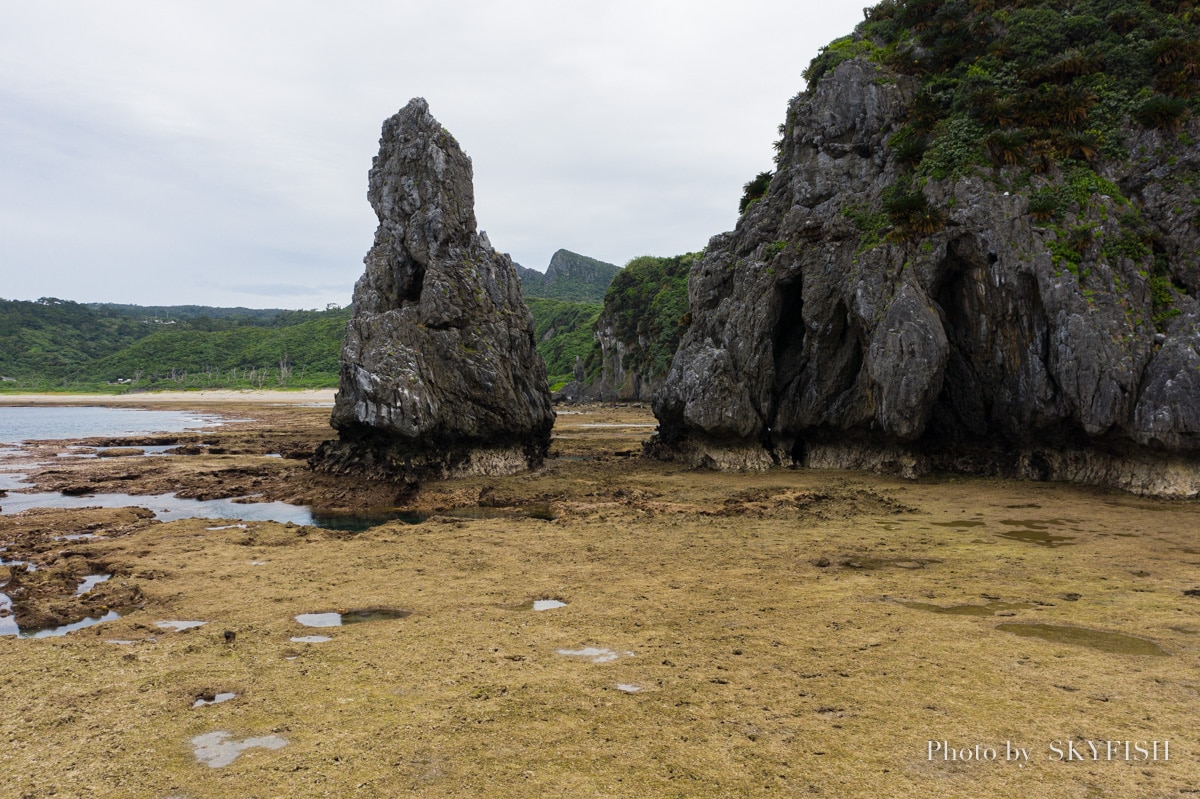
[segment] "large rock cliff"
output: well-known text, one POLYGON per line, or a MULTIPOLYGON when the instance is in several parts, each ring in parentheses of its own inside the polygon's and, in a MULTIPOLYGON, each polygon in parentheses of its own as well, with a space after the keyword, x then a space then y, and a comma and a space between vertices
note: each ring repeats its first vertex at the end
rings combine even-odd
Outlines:
POLYGON ((539 464, 547 451, 554 418, 544 364, 535 351, 532 318, 522 300, 516 271, 510 257, 497 253, 475 224, 471 162, 451 135, 432 116, 424 99, 417 98, 383 124, 380 150, 370 170, 368 197, 379 221, 373 245, 365 258, 366 269, 354 290, 354 314, 348 325, 342 351, 339 387, 331 420, 340 437, 323 445, 313 460, 317 467, 336 472, 363 472, 415 480, 427 475, 510 472, 539 464))
POLYGON ((859 54, 836 65, 790 104, 777 168, 766 194, 746 210, 735 231, 714 237, 689 277, 690 325, 653 407, 661 425, 648 453, 719 468, 759 468, 773 464, 884 469, 912 475, 933 469, 1109 484, 1140 492, 1181 495, 1200 494, 1200 243, 1194 178, 1200 174, 1200 125, 1149 127, 1124 122, 1113 156, 1091 151, 1032 169, 1021 165, 1029 155, 1009 139, 1014 155, 999 150, 996 163, 943 173, 913 173, 910 122, 928 98, 918 79, 859 54))

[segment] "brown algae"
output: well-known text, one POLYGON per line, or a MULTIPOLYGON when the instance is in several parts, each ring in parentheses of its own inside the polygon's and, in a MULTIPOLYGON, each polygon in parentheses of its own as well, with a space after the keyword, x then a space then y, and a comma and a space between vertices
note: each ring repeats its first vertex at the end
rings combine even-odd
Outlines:
POLYGON ((996 629, 1025 637, 1037 638, 1054 643, 1063 643, 1088 647, 1111 654, 1122 654, 1152 656, 1165 656, 1169 654, 1153 641, 1128 635, 1072 626, 1040 623, 1014 623, 996 624, 996 629))
POLYGON ((1032 603, 1015 603, 992 601, 985 604, 966 604, 945 606, 929 603, 910 601, 902 601, 898 603, 907 608, 948 615, 983 616, 992 616, 1000 612, 1020 610, 1033 607, 1032 603))
POLYGON ((1055 535, 1048 531, 1050 526, 1060 526, 1066 524, 1066 520, 1054 519, 1039 520, 1035 519, 1024 520, 1009 519, 999 521, 1004 525, 1016 528, 1022 528, 999 533, 999 537, 1052 548, 1074 544, 1074 538, 1070 536, 1055 535))

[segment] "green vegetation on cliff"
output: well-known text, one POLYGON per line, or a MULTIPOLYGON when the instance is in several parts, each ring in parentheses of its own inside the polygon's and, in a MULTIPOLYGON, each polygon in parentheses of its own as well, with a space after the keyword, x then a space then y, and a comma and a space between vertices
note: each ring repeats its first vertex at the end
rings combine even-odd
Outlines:
POLYGON ((1130 118, 1146 127, 1175 128, 1195 107, 1200 88, 1200 13, 1186 0, 1147 3, 1140 0, 1052 0, 1005 2, 998 0, 886 0, 870 9, 854 34, 826 46, 804 73, 810 87, 841 61, 862 55, 895 72, 916 76, 921 84, 904 138, 917 172, 935 176, 979 162, 1005 166, 1023 164, 1042 170, 1061 160, 1091 161, 1100 154, 1118 155, 1120 129, 1130 118))
POLYGON ((916 77, 920 87, 911 107, 909 123, 888 142, 919 178, 943 179, 980 166, 1023 167, 1043 174, 1066 162, 1093 163, 1098 157, 1121 158, 1122 129, 1130 123, 1172 131, 1196 108, 1200 91, 1200 15, 1191 2, 1142 2, 1138 0, 1054 0, 1003 2, 996 0, 886 0, 870 9, 854 34, 831 43, 811 62, 804 75, 810 87, 841 62, 862 55, 890 71, 916 77))
POLYGON ((597 323, 599 335, 587 360, 586 368, 590 379, 597 377, 612 379, 614 375, 602 375, 603 370, 640 373, 646 381, 658 381, 667 373, 680 340, 690 324, 687 287, 690 269, 702 253, 688 253, 671 257, 642 256, 632 259, 613 281, 604 300, 603 310, 597 323), (606 342, 610 350, 622 350, 619 364, 603 364, 606 342))
POLYGON ((533 316, 538 353, 542 356, 546 364, 551 388, 555 390, 571 380, 576 357, 586 359, 591 351, 594 340, 594 328, 602 306, 598 303, 570 302, 548 299, 529 298, 525 300, 533 316))
MULTIPOLYGON (((1200 10, 1189 0, 886 0, 869 9, 853 35, 831 42, 811 63, 804 74, 810 88, 845 60, 864 57, 880 67, 882 81, 906 75, 916 86, 905 123, 886 142, 902 173, 886 194, 883 207, 859 210, 885 223, 884 229, 864 229, 863 250, 883 241, 917 241, 941 229, 949 209, 933 205, 926 184, 975 174, 1028 199, 1028 214, 1055 237, 1050 247, 1056 264, 1084 280, 1088 271, 1079 267, 1096 226, 1094 198, 1111 197, 1123 208, 1119 234, 1096 243, 1104 258, 1146 259, 1156 299, 1156 325, 1176 316, 1175 298, 1188 281, 1164 259, 1161 232, 1145 222, 1144 211, 1126 200, 1119 185, 1103 177, 1115 164, 1150 161, 1153 155, 1129 150, 1150 131, 1162 141, 1194 147, 1183 127, 1200 108, 1200 10)), ((793 133, 794 119, 781 126, 780 157, 793 133)))

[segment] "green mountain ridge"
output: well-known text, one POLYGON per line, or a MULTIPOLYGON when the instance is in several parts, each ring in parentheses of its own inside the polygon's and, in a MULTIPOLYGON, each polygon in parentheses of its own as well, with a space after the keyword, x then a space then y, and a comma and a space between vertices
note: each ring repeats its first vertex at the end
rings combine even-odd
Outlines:
POLYGON ((22 390, 87 389, 123 389, 294 386, 314 387, 336 384, 340 343, 350 309, 303 311, 195 306, 140 306, 123 304, 79 303, 53 298, 34 301, 0 300, 0 374, 5 388, 22 390))
POLYGON ((560 249, 554 253, 544 273, 516 264, 518 275, 521 281, 523 295, 527 298, 535 298, 597 303, 602 302, 609 286, 621 270, 618 266, 566 250, 560 249))
MULTIPOLYGON (((116 303, 80 303, 53 298, 34 301, 0 300, 0 386, 9 390, 142 390, 167 388, 268 387, 336 387, 341 344, 351 309, 332 307, 322 312, 190 305, 150 306, 116 303)), ((552 386, 571 380, 576 359, 587 359, 595 346, 594 330, 607 289, 621 267, 560 249, 552 258, 545 274, 517 266, 528 305, 534 318, 538 351, 546 361, 552 386)))

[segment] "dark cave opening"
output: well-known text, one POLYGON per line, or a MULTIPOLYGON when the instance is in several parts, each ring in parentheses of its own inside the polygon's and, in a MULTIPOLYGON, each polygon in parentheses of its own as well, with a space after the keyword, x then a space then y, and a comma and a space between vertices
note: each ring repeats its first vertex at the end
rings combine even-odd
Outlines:
POLYGON ((775 371, 775 392, 776 399, 787 383, 797 375, 802 364, 805 329, 802 314, 803 302, 801 281, 796 280, 791 282, 777 284, 776 289, 779 310, 772 341, 775 371))
POLYGON ((426 271, 424 265, 418 263, 414 263, 409 278, 404 287, 400 297, 401 304, 419 302, 423 286, 423 282, 426 271))

